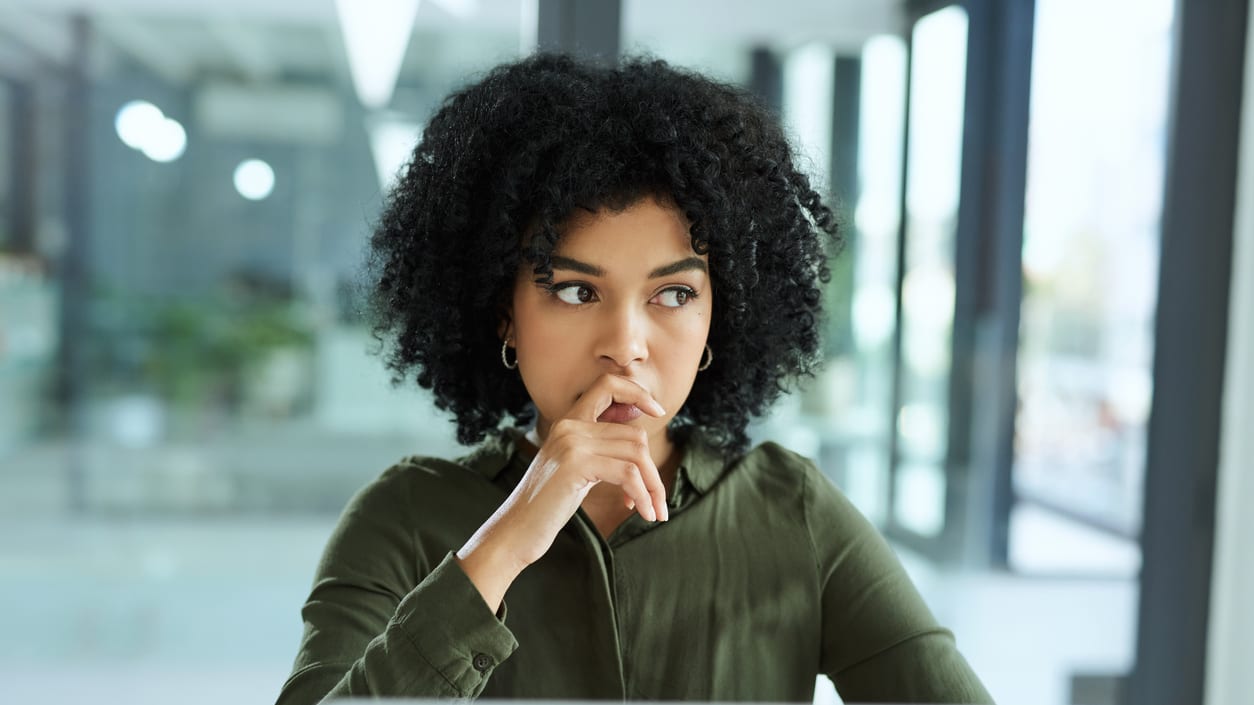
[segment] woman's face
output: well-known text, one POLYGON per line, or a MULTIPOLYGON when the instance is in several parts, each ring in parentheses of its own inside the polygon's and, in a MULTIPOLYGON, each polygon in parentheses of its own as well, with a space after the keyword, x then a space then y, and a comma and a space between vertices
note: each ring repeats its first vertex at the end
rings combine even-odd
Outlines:
POLYGON ((651 439, 664 438, 666 425, 687 399, 702 359, 711 320, 712 292, 707 268, 708 258, 693 251, 687 221, 669 201, 644 198, 618 214, 607 211, 576 216, 559 241, 552 258, 553 284, 536 284, 530 266, 522 266, 514 288, 511 318, 506 333, 516 350, 519 374, 539 413, 536 432, 545 439, 551 424, 564 416, 577 399, 602 373, 625 376, 648 390, 669 414, 664 419, 643 415, 627 423, 645 429, 651 439))

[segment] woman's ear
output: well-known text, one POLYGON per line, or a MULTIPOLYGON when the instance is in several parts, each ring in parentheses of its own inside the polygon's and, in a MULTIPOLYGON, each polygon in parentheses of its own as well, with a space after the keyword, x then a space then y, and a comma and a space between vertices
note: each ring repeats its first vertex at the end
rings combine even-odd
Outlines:
POLYGON ((513 330, 512 307, 506 307, 501 309, 499 317, 498 330, 498 338, 505 341, 513 337, 513 330))

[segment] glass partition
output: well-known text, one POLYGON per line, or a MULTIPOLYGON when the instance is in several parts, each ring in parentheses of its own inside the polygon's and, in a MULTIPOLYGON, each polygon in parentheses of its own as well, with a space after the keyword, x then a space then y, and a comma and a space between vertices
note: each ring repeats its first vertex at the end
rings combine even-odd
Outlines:
POLYGON ((1013 484, 1018 499, 1011 514, 1010 564, 1024 570, 1136 574, 1148 416, 1152 392, 1151 376, 1172 31, 1173 5, 1170 1, 1085 3, 1072 0, 1037 0, 1023 254, 1024 288, 1018 368, 1019 396, 1013 484))
POLYGON ((914 26, 911 42, 910 99, 907 148, 904 270, 901 281, 901 333, 900 403, 895 418, 898 461, 894 477, 892 513, 896 522, 905 529, 926 537, 937 537, 944 528, 949 391, 955 292, 955 239, 959 201, 966 70, 967 18, 963 8, 953 5, 923 17, 914 26))

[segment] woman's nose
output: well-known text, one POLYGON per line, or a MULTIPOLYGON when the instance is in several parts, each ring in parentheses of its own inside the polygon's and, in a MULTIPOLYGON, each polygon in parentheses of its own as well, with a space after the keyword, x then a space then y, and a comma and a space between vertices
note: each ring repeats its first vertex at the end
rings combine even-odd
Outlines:
POLYGON ((597 344, 597 354, 600 359, 611 361, 618 367, 625 368, 633 363, 645 361, 648 357, 648 323, 645 312, 641 311, 630 305, 620 305, 604 309, 604 319, 599 322, 600 328, 597 344))

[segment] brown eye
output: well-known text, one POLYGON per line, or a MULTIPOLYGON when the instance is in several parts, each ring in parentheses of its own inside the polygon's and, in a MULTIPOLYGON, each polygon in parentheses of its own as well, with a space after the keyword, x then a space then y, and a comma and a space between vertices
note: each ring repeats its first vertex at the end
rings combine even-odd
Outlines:
POLYGON ((557 298, 567 304, 576 305, 590 303, 596 300, 594 291, 589 286, 577 284, 568 285, 556 287, 552 291, 557 298))
POLYGON ((659 294, 657 298, 662 306, 669 308, 679 308, 688 304, 691 300, 696 298, 696 293, 690 289, 683 287, 678 287, 665 290, 659 294))

